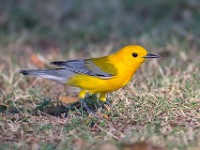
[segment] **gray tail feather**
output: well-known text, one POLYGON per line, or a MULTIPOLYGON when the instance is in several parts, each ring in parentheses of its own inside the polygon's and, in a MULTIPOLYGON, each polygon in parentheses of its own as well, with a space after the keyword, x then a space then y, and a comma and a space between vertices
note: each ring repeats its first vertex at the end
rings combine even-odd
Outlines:
POLYGON ((72 76, 73 74, 74 73, 69 70, 62 68, 58 68, 60 69, 56 69, 42 70, 20 70, 20 73, 24 75, 29 75, 31 76, 44 78, 58 81, 63 83, 67 82, 68 78, 72 76))

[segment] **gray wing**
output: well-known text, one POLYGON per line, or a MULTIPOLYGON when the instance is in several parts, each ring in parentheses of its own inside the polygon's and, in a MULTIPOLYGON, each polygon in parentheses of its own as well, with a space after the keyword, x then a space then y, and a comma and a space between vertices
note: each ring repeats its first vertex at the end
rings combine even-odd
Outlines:
POLYGON ((98 66, 96 66, 93 62, 89 60, 81 59, 82 60, 77 60, 61 61, 51 62, 51 64, 65 68, 66 68, 76 73, 84 74, 92 76, 94 76, 105 79, 108 79, 113 77, 113 75, 101 70, 98 66))

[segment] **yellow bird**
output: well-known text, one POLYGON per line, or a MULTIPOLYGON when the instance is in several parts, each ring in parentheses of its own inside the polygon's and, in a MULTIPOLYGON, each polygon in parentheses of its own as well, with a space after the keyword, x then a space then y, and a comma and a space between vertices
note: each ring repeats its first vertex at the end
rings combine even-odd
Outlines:
POLYGON ((149 58, 157 58, 160 56, 153 54, 149 54, 143 47, 136 45, 129 45, 124 47, 115 53, 108 56, 96 58, 62 61, 50 62, 55 65, 60 67, 55 69, 41 70, 23 70, 19 71, 24 75, 27 75, 44 78, 55 80, 68 85, 81 88, 79 95, 80 98, 84 98, 87 93, 96 94, 100 94, 99 98, 102 101, 106 101, 106 94, 114 91, 126 85, 130 81, 132 77, 143 62, 149 58))

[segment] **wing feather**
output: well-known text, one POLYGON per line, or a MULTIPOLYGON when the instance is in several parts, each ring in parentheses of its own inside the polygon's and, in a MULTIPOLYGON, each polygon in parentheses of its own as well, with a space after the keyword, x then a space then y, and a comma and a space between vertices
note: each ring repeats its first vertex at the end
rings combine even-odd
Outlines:
POLYGON ((63 61, 59 61, 51 62, 51 64, 65 68, 66 68, 76 73, 84 74, 92 76, 94 76, 104 79, 108 79, 113 77, 114 75, 105 71, 104 71, 95 64, 92 60, 93 59, 81 59, 79 60, 75 60, 63 61))

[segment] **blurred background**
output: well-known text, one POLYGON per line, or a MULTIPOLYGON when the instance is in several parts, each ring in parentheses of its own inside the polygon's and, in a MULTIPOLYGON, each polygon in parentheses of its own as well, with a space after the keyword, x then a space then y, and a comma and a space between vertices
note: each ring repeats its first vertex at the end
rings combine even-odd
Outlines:
POLYGON ((72 46, 78 49, 93 44, 108 44, 112 43, 118 45, 124 45, 132 43, 136 43, 145 45, 147 43, 154 45, 155 44, 159 47, 165 46, 167 42, 171 42, 174 38, 190 42, 197 42, 199 37, 200 31, 199 27, 200 25, 200 2, 197 0, 170 0, 166 1, 154 0, 147 1, 133 0, 108 0, 95 1, 91 0, 87 1, 75 0, 51 0, 47 1, 33 0, 0 0, 0 34, 1 42, 17 42, 21 44, 32 44, 41 50, 51 47, 59 47, 64 51, 70 50, 69 46, 72 46))
MULTIPOLYGON (((133 0, 108 0, 95 1, 91 0, 87 1, 75 0, 51 0, 47 1, 33 0, 0 0, 0 49, 6 57, 2 58, 3 63, 13 62, 17 69, 24 68, 43 68, 49 61, 56 60, 61 60, 95 57, 109 54, 128 44, 138 44, 143 46, 149 51, 159 54, 164 57, 160 66, 172 65, 177 68, 187 67, 182 65, 184 61, 188 63, 197 59, 199 52, 198 48, 200 44, 200 8, 200 2, 197 0, 170 0, 166 1, 154 0, 147 1, 133 0)), ((194 62, 198 64, 199 62, 194 62)))

